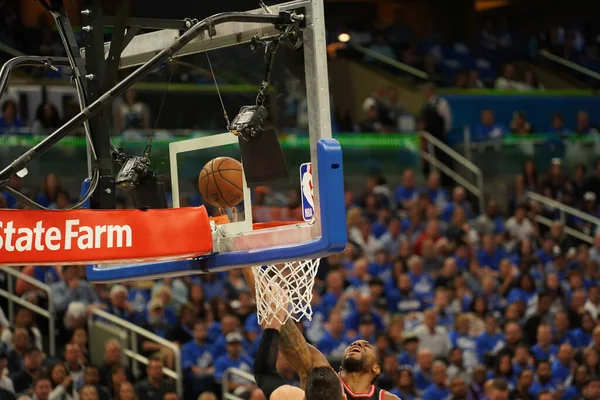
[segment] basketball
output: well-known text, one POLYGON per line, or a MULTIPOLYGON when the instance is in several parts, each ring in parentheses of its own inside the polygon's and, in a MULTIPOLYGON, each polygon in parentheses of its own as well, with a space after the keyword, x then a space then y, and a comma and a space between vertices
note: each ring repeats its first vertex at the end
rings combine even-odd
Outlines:
POLYGON ((235 159, 228 157, 217 157, 206 164, 201 171, 199 176, 198 183, 201 195, 204 200, 214 206, 222 208, 234 207, 240 203, 243 199, 243 176, 241 163, 235 159))

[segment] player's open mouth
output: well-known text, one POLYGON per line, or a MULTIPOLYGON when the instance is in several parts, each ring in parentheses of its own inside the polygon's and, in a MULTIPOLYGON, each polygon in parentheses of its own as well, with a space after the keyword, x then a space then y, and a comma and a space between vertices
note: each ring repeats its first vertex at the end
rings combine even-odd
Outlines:
POLYGON ((360 348, 356 347, 355 347, 350 350, 350 354, 355 353, 361 353, 361 352, 360 348))

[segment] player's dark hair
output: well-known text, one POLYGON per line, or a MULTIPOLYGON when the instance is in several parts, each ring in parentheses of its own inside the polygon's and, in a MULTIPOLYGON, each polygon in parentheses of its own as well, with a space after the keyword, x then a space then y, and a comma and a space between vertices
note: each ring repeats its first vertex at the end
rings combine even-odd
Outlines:
POLYGON ((325 399, 330 400, 341 400, 343 397, 342 387, 338 376, 331 368, 324 366, 321 367, 313 368, 307 379, 305 393, 305 400, 321 400, 325 399))

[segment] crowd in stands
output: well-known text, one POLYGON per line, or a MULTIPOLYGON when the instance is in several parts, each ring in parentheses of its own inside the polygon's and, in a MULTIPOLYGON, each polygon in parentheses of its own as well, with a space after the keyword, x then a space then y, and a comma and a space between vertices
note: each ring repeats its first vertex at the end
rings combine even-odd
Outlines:
MULTIPOLYGON (((367 180, 363 192, 346 190, 347 227, 350 241, 345 252, 323 259, 313 296, 313 319, 298 324, 307 338, 336 365, 345 347, 357 337, 373 342, 382 361, 382 372, 376 383, 405 400, 430 400, 450 398, 454 400, 531 399, 591 400, 600 398, 600 233, 597 226, 577 217, 560 222, 557 211, 527 200, 525 191, 532 190, 599 218, 600 164, 590 173, 585 165, 575 165, 571 176, 558 158, 547 173, 537 171, 534 162, 528 162, 516 180, 514 198, 504 214, 494 200, 489 200, 485 210, 477 210, 462 187, 441 188, 439 176, 433 171, 421 186, 411 169, 404 170, 396 185, 375 177, 367 180), (592 244, 577 240, 564 233, 569 227, 595 238, 592 244), (537 214, 555 221, 550 228, 537 223, 537 214)), ((219 399, 219 385, 227 368, 234 367, 251 372, 260 334, 253 300, 240 271, 124 284, 89 284, 82 267, 23 266, 20 272, 50 286, 58 328, 50 333, 41 319, 25 308, 17 308, 12 321, 0 314, 1 336, 0 366, 6 371, 0 380, 0 395, 17 394, 19 399, 53 400, 96 399, 178 399, 174 382, 163 373, 163 368, 174 368, 176 360, 170 348, 140 337, 137 348, 150 362, 137 377, 124 358, 122 344, 116 340, 90 344, 86 318, 98 308, 139 326, 181 347, 181 365, 185 375, 185 399, 219 399), (46 353, 48 335, 54 335, 59 349, 55 358, 46 353), (92 362, 94 348, 104 346, 103 359, 92 362)), ((16 295, 45 308, 49 299, 21 278, 15 284, 16 295)), ((262 393, 249 382, 232 377, 228 389, 245 399, 264 400, 262 393)), ((59 203, 60 183, 50 175, 37 199, 48 205, 59 203)), ((287 380, 298 383, 293 370, 282 358, 278 365, 287 380)))

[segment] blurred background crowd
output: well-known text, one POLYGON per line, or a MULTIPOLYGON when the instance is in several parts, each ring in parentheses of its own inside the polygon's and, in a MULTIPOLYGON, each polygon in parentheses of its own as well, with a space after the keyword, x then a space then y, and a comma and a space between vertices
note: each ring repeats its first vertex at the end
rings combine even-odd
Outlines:
MULTIPOLYGON (((600 398, 600 171, 598 144, 600 101, 596 93, 600 69, 597 9, 590 13, 585 2, 568 2, 468 1, 454 3, 430 0, 419 6, 409 2, 326 2, 332 126, 344 149, 346 178, 345 204, 349 242, 345 252, 322 260, 313 296, 313 319, 298 324, 308 340, 327 356, 337 369, 344 348, 358 337, 374 343, 383 365, 376 384, 406 400, 596 400, 600 398), (469 167, 482 179, 469 178, 469 167)), ((83 266, 54 267, 26 265, 0 272, 0 399, 39 400, 216 400, 226 394, 245 400, 265 400, 262 392, 246 379, 227 375, 231 367, 250 373, 261 334, 252 297, 240 271, 136 283, 92 284, 86 280, 83 266), (128 327, 131 336, 97 334, 98 325, 128 327), (133 334, 129 323, 155 336, 133 334)), ((220 85, 227 110, 232 114, 254 97, 264 70, 261 55, 244 63, 231 63, 231 58, 248 56, 238 47, 213 52, 214 77, 203 55, 170 62, 122 97, 112 108, 111 137, 129 150, 140 152, 151 134, 158 144, 224 130, 215 81, 220 85)), ((29 146, 79 113, 68 70, 29 69, 14 73, 8 93, 0 99, 0 159, 5 166, 29 146)), ((47 208, 60 209, 73 204, 87 169, 82 129, 33 167, 26 178, 13 177, 9 184, 47 208)), ((308 119, 303 77, 296 76, 301 61, 282 53, 274 73, 276 90, 268 105, 289 163, 306 162, 308 119)), ((0 0, 0 61, 21 53, 59 56, 65 53, 55 28, 31 0, 0 0)), ((253 222, 301 219, 300 196, 295 180, 290 186, 262 187, 253 190, 253 222)), ((196 184, 198 165, 190 164, 183 176, 182 205, 202 205, 196 184)), ((0 190, 0 208, 28 208, 7 191, 0 190)), ((281 356, 277 368, 290 381, 299 384, 294 372, 281 356)), ((165 173, 164 149, 157 148, 153 161, 165 173)), ((131 207, 127 194, 119 193, 118 208, 131 207)), ((242 2, 231 9, 251 9, 257 5, 242 2)))

